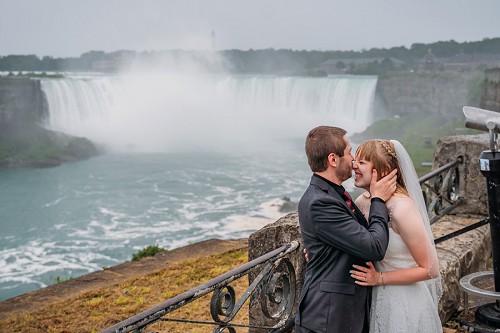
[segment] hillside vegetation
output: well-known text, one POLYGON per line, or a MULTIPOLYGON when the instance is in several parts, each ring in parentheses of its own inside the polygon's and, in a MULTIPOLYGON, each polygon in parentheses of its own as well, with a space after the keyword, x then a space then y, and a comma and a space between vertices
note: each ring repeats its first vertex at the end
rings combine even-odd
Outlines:
POLYGON ((500 55, 500 38, 486 38, 480 41, 476 41, 459 43, 453 40, 426 44, 420 43, 414 43, 408 48, 404 46, 397 46, 389 48, 374 48, 367 50, 356 51, 330 50, 321 51, 317 50, 268 49, 254 50, 236 50, 238 49, 210 51, 172 50, 141 52, 122 50, 108 53, 96 50, 84 53, 80 57, 64 58, 56 58, 49 56, 39 57, 35 55, 8 55, 0 56, 0 71, 103 71, 115 71, 120 70, 121 66, 130 61, 159 64, 173 64, 173 66, 181 66, 186 63, 196 63, 202 69, 244 74, 248 73, 277 74, 282 73, 313 76, 326 74, 318 67, 327 60, 338 59, 344 64, 347 74, 364 74, 381 75, 394 69, 403 70, 411 69, 413 65, 421 61, 431 49, 434 56, 438 58, 450 58, 454 56, 483 54, 490 55, 500 55), (355 66, 351 68, 349 62, 345 63, 345 59, 362 59, 374 59, 362 68, 355 66))
POLYGON ((436 143, 442 137, 447 136, 467 134, 477 134, 482 132, 465 128, 465 119, 464 115, 450 118, 439 115, 430 115, 423 117, 419 115, 409 115, 401 117, 397 117, 380 120, 371 125, 368 129, 361 133, 352 135, 351 139, 356 145, 365 140, 377 138, 384 139, 394 139, 400 141, 405 147, 411 156, 418 175, 421 176, 431 171, 429 166, 421 165, 425 162, 432 162, 436 143))

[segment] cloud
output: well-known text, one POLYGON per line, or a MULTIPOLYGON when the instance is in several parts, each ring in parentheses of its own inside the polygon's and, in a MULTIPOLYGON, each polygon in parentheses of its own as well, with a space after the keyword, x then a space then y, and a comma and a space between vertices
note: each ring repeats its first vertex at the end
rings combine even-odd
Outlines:
POLYGON ((0 55, 17 54, 31 54, 59 57, 78 56, 93 49, 107 52, 126 50, 140 51, 174 49, 204 49, 210 42, 210 33, 215 31, 217 49, 257 49, 270 48, 332 50, 358 50, 378 47, 409 46, 414 43, 430 43, 444 40, 475 41, 499 36, 500 24, 496 14, 500 12, 500 2, 496 0, 484 0, 479 3, 466 0, 420 1, 412 3, 394 0, 375 1, 283 0, 266 1, 220 0, 150 0, 139 2, 132 0, 85 0, 53 0, 46 2, 35 0, 0 0, 0 55))

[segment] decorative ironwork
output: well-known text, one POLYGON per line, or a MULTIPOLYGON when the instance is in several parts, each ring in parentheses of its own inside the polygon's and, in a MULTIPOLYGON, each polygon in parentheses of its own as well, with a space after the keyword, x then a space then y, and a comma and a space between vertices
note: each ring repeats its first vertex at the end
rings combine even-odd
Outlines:
MULTIPOLYGON (((458 206, 464 204, 464 201, 460 195, 459 169, 458 168, 459 164, 463 163, 463 157, 459 156, 456 160, 445 165, 421 177, 419 181, 423 188, 423 193, 430 219, 430 223, 433 224, 441 218, 449 213, 458 206)), ((434 239, 435 245, 452 238, 485 225, 489 223, 489 219, 485 219, 457 230, 449 234, 434 239)))
POLYGON ((122 332, 141 332, 149 326, 158 321, 176 321, 217 326, 213 332, 219 332, 236 333, 236 327, 267 329, 271 332, 279 332, 290 327, 292 310, 295 302, 295 292, 296 280, 294 267, 286 256, 297 249, 299 245, 299 241, 293 241, 281 247, 213 279, 208 282, 170 299, 158 305, 102 331, 101 333, 122 332), (275 326, 254 326, 232 323, 235 316, 253 293, 260 293, 259 298, 265 316, 271 319, 280 319, 275 326), (181 307, 205 295, 213 291, 210 307, 210 312, 214 322, 210 322, 168 318, 164 318, 164 316, 181 307), (264 266, 243 294, 240 299, 236 300, 235 289, 228 284, 264 266))
POLYGON ((418 180, 423 187, 423 193, 430 219, 430 224, 434 223, 442 217, 450 212, 455 208, 463 203, 463 201, 459 194, 460 179, 458 166, 463 162, 463 157, 459 156, 456 160, 440 167, 437 169, 425 175, 418 180))

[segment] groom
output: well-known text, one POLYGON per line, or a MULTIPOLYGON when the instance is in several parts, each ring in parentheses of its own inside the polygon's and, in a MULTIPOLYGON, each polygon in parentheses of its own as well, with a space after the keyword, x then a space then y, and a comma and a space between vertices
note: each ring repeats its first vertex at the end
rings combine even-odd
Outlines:
POLYGON ((366 261, 378 261, 383 259, 388 243, 388 213, 385 203, 392 195, 396 188, 396 170, 378 181, 374 169, 370 191, 372 195, 370 214, 367 221, 342 186, 342 183, 351 177, 353 157, 350 144, 346 136, 346 131, 340 128, 327 126, 320 126, 311 130, 307 137, 305 147, 308 163, 313 173, 310 184, 301 199, 298 206, 300 228, 308 258, 305 279, 295 319, 295 329, 296 333, 323 332, 339 333, 348 332, 359 333, 368 331, 371 289, 357 285, 349 273, 353 264, 364 265, 366 261))

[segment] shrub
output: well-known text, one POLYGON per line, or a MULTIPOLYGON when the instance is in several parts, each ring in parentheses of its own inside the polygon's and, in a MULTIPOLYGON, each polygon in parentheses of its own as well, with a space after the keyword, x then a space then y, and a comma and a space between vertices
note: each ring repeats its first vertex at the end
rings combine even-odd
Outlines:
POLYGON ((136 253, 132 255, 132 261, 136 261, 144 257, 153 256, 158 253, 161 252, 165 251, 165 249, 160 247, 157 245, 151 245, 144 248, 136 253))

